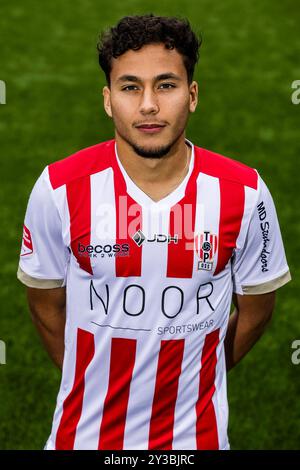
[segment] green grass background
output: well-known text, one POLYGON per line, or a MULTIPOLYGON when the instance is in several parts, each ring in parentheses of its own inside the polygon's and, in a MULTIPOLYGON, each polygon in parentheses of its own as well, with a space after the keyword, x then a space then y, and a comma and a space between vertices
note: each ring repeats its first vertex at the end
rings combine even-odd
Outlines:
POLYGON ((291 82, 300 78, 300 4, 294 0, 253 0, 199 1, 163 0, 159 2, 130 0, 122 1, 93 0, 51 1, 24 0, 11 3, 0 0, 0 78, 7 84, 7 105, 0 105, 1 225, 1 294, 0 337, 7 344, 7 364, 0 366, 0 449, 41 449, 49 434, 60 377, 43 348, 30 320, 23 286, 16 279, 16 274, 24 214, 30 190, 45 165, 77 150, 113 137, 113 126, 103 112, 101 89, 105 81, 98 66, 95 46, 99 32, 125 15, 152 12, 157 14, 186 16, 203 37, 200 60, 195 77, 199 83, 199 105, 188 126, 187 137, 196 144, 239 160, 258 169, 268 185, 275 200, 293 281, 278 292, 276 308, 271 326, 253 350, 228 376, 230 415, 229 435, 232 449, 300 449, 300 367, 291 363, 291 342, 300 337, 299 282, 300 223, 299 218, 300 158, 299 127, 300 107, 291 103, 291 82))

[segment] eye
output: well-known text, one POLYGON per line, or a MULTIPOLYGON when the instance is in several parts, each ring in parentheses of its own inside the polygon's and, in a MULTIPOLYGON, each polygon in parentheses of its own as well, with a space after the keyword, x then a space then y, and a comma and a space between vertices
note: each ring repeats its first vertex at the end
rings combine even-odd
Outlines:
MULTIPOLYGON (((135 91, 139 89, 137 85, 127 85, 122 88, 122 91, 135 91)), ((177 86, 171 83, 163 83, 159 85, 159 88, 165 89, 169 89, 174 88, 177 86)))
POLYGON ((124 87, 123 86, 122 91, 130 91, 134 89, 137 89, 137 86, 135 85, 128 85, 124 87))
POLYGON ((168 89, 175 88, 175 85, 170 83, 163 83, 159 86, 162 87, 165 89, 168 89))

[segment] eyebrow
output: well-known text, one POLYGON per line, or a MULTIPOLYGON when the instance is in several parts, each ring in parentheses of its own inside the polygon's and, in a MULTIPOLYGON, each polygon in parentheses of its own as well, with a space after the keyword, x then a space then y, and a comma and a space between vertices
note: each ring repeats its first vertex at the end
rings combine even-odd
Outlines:
MULTIPOLYGON (((171 79, 180 81, 181 79, 180 77, 172 72, 167 72, 169 73, 164 73, 156 76, 154 79, 155 82, 168 79, 171 79)), ((128 81, 133 82, 137 82, 141 83, 142 81, 143 80, 139 77, 132 75, 125 75, 127 74, 120 76, 117 80, 117 82, 124 82, 128 81)))

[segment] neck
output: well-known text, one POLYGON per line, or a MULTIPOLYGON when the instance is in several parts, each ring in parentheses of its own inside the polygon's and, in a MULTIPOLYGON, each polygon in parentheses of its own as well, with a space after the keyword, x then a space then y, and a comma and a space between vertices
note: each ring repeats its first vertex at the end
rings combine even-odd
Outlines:
POLYGON ((137 155, 130 145, 116 132, 116 141, 118 156, 120 161, 129 177, 136 183, 153 185, 170 184, 178 182, 179 177, 182 180, 188 172, 190 158, 191 156, 191 148, 185 141, 185 135, 183 134, 174 145, 168 154, 160 158, 147 158, 137 155))

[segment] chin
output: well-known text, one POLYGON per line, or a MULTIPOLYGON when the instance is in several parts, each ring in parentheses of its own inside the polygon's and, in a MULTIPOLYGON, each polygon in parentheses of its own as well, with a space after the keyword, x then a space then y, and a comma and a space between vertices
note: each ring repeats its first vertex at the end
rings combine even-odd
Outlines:
POLYGON ((131 143, 131 145, 136 154, 142 157, 147 158, 161 158, 169 153, 170 150, 172 146, 172 143, 166 142, 154 144, 148 145, 142 142, 137 142, 139 143, 131 143))

